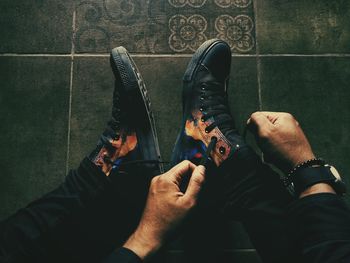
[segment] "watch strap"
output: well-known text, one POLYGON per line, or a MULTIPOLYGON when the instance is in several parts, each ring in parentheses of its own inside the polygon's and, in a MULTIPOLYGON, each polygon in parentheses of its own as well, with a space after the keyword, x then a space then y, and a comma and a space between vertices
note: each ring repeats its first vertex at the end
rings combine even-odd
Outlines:
POLYGON ((294 183, 294 189, 296 194, 299 194, 309 187, 315 184, 320 183, 328 183, 332 185, 335 181, 336 179, 330 170, 330 166, 309 166, 297 170, 294 174, 293 172, 292 181, 293 185, 294 183))

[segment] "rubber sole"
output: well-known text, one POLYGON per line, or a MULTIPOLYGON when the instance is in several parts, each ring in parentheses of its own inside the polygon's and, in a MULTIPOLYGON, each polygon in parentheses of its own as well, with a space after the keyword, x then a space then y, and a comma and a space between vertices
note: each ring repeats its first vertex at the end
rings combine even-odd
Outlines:
POLYGON ((183 78, 184 81, 191 81, 197 69, 201 63, 208 52, 210 51, 211 47, 218 43, 224 42, 218 39, 212 39, 204 42, 196 51, 193 55, 188 65, 183 78))
MULTIPOLYGON (((143 151, 148 153, 150 149, 145 149, 145 147, 150 148, 154 148, 158 159, 161 163, 161 157, 156 129, 154 116, 151 110, 151 102, 149 98, 146 86, 141 74, 132 58, 124 47, 116 47, 111 52, 111 64, 112 70, 116 78, 120 79, 123 85, 122 86, 127 96, 133 110, 138 116, 147 116, 147 122, 149 123, 150 129, 152 133, 151 135, 154 145, 145 145, 143 151)), ((159 166, 161 174, 164 171, 163 166, 160 162, 159 166)), ((145 120, 141 120, 141 123, 145 123, 145 120)), ((145 159, 148 159, 148 156, 145 156, 145 159)))

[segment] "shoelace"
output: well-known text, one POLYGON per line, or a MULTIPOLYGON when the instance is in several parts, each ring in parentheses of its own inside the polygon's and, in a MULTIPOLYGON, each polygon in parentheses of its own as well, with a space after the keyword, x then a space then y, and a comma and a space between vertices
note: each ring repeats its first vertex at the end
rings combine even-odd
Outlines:
MULTIPOLYGON (((124 162, 119 165, 119 167, 127 166, 132 165, 149 164, 167 164, 170 162, 165 162, 157 160, 134 160, 132 161, 124 162)), ((105 162, 110 164, 113 165, 114 163, 109 156, 105 155, 103 159, 104 159, 105 162)))
POLYGON ((135 161, 130 161, 122 163, 120 166, 139 165, 142 164, 169 164, 170 162, 161 161, 157 160, 133 160, 135 161))
POLYGON ((207 148, 205 155, 204 154, 200 162, 200 165, 202 165, 206 167, 207 167, 207 166, 209 162, 210 161, 211 161, 210 155, 215 146, 217 142, 217 139, 214 135, 211 139, 211 140, 207 148))
POLYGON ((205 132, 209 133, 216 127, 220 127, 220 129, 226 137, 231 133, 236 132, 236 130, 233 125, 233 120, 229 112, 228 105, 228 100, 227 95, 224 90, 221 83, 217 82, 205 82, 207 83, 202 83, 200 87, 201 91, 200 104, 200 110, 203 114, 202 121, 205 121, 212 117, 215 117, 214 122, 207 126, 205 132))

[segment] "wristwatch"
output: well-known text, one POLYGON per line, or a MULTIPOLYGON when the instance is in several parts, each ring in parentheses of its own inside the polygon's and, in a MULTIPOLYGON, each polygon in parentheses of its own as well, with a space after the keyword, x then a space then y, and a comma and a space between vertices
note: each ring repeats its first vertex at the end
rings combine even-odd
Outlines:
POLYGON ((325 163, 322 159, 313 159, 305 162, 299 165, 292 170, 284 180, 284 183, 287 188, 293 195, 298 196, 305 190, 313 185, 320 183, 325 183, 330 185, 338 195, 344 195, 346 192, 346 186, 336 168, 330 165, 325 163))

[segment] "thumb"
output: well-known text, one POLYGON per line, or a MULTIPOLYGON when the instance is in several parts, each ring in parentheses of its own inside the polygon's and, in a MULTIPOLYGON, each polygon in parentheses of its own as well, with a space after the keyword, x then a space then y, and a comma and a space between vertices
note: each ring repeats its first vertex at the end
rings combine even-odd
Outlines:
POLYGON ((206 168, 202 165, 198 165, 194 170, 192 174, 186 191, 183 197, 186 199, 193 200, 197 200, 198 195, 205 180, 205 172, 206 168))

